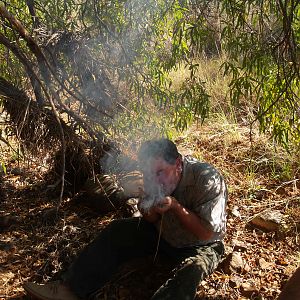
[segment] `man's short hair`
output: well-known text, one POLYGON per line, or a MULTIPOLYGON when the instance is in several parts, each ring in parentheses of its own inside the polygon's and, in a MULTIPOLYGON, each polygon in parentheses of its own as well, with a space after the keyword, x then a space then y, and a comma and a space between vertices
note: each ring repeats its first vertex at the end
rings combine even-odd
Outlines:
POLYGON ((142 163, 147 161, 152 158, 160 158, 164 159, 167 163, 171 164, 175 164, 176 160, 180 155, 175 144, 170 140, 165 138, 160 138, 162 139, 156 139, 145 141, 141 146, 138 155, 139 162, 142 163))

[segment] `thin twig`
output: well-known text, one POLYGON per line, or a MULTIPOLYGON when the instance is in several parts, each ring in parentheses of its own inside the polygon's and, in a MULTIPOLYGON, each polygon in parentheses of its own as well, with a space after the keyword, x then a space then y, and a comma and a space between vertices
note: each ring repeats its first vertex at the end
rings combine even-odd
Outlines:
POLYGON ((158 239, 156 247, 156 251, 154 257, 153 262, 155 262, 157 257, 158 252, 161 238, 162 228, 164 214, 164 212, 161 216, 159 232, 158 239))

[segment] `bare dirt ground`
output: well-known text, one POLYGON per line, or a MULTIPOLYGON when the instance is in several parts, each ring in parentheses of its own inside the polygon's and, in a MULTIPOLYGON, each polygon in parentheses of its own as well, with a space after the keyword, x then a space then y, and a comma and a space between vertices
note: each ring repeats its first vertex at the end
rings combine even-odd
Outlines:
MULTIPOLYGON (((228 214, 228 227, 225 241, 227 258, 233 252, 238 252, 241 259, 239 268, 228 270, 226 263, 199 285, 197 299, 275 299, 285 282, 299 264, 299 241, 298 230, 300 222, 300 197, 299 168, 288 161, 283 151, 275 153, 261 137, 255 135, 251 148, 248 129, 234 128, 229 126, 220 129, 209 126, 200 129, 194 128, 176 141, 183 154, 191 154, 200 159, 213 164, 220 170, 226 179, 229 189, 228 214), (265 232, 249 225, 249 221, 258 214, 269 209, 278 210, 283 214, 285 225, 275 232, 265 232)), ((85 207, 74 204, 66 198, 56 220, 51 210, 57 200, 48 184, 44 182, 43 174, 39 166, 31 162, 22 163, 18 165, 16 161, 7 161, 10 172, 1 176, 0 191, 0 215, 9 215, 0 233, 0 299, 26 299, 22 286, 23 282, 30 280, 42 283, 59 277, 60 272, 66 269, 76 254, 105 226, 113 219, 124 217, 123 212, 116 212, 105 215, 100 215, 85 207)), ((168 277, 170 268, 164 258, 159 258, 154 264, 152 257, 125 265, 120 271, 98 294, 98 299, 149 299, 154 292, 168 277)))

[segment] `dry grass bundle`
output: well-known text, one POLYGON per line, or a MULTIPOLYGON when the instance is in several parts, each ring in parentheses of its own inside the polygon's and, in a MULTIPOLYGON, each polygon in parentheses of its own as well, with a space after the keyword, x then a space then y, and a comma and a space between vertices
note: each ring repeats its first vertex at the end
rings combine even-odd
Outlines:
MULTIPOLYGON (((97 174, 104 173, 101 166, 100 159, 109 151, 111 151, 111 145, 107 144, 98 143, 93 145, 89 142, 84 140, 79 141, 78 138, 74 142, 70 141, 66 146, 65 157, 65 183, 66 191, 71 193, 73 195, 80 190, 88 178, 94 177, 96 173, 97 174)), ((52 167, 50 174, 55 174, 59 176, 61 173, 63 154, 61 151, 57 151, 54 157, 52 167)))

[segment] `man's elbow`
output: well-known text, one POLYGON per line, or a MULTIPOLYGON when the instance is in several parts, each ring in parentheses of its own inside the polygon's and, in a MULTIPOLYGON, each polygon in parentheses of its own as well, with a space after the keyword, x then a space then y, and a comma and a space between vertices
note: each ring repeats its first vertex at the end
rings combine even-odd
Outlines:
POLYGON ((201 240, 205 242, 205 241, 209 241, 213 238, 214 234, 214 232, 210 230, 206 230, 204 231, 198 232, 197 237, 201 240))

